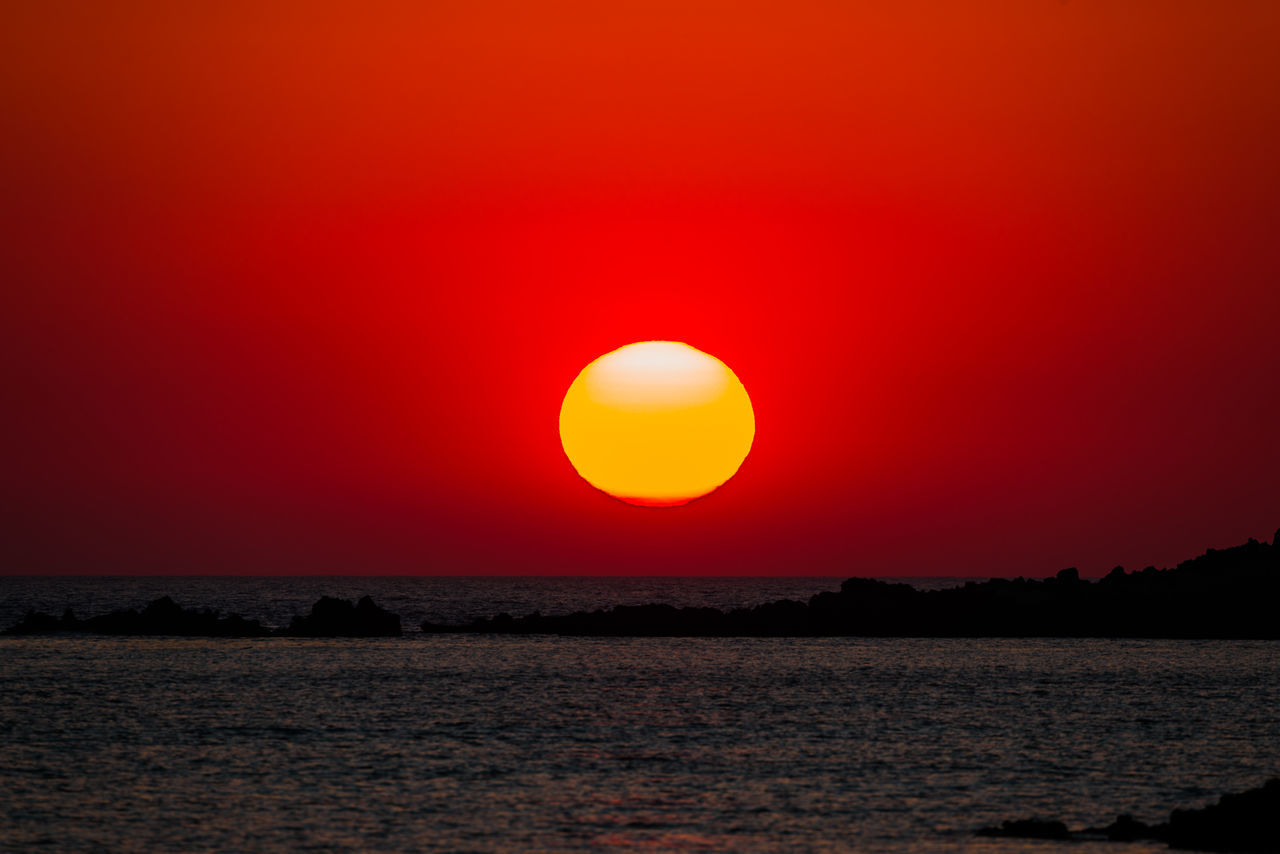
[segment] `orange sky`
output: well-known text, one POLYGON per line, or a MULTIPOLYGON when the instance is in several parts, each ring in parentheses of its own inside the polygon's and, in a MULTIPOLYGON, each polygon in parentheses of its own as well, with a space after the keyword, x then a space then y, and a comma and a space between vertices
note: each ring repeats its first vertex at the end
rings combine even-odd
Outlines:
POLYGON ((1280 8, 1273 3, 896 3, 865 10, 838 3, 482 3, 334 5, 8 3, 0 32, 0 178, 5 188, 0 348, 8 469, 0 572, 614 572, 1012 574, 1170 562, 1280 525, 1276 395, 1280 196, 1280 8), (674 512, 613 503, 576 480, 555 437, 559 399, 582 365, 618 345, 650 338, 684 340, 726 361, 744 381, 757 408, 757 444, 740 475, 714 497, 674 512))

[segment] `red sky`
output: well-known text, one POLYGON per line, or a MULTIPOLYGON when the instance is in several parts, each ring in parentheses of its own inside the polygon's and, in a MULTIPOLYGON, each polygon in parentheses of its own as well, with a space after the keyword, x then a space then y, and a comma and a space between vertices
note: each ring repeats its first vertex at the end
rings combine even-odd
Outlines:
POLYGON ((19 3, 6 3, 0 34, 0 435, 4 440, 0 572, 1006 575, 1164 565, 1280 526, 1280 239, 1280 7, 1273 2, 752 3, 648 0, 367 4, 19 3), (728 362, 754 398, 757 444, 737 477, 711 497, 671 511, 625 506, 580 482, 560 450, 556 419, 562 394, 585 363, 625 342, 681 339, 728 362))

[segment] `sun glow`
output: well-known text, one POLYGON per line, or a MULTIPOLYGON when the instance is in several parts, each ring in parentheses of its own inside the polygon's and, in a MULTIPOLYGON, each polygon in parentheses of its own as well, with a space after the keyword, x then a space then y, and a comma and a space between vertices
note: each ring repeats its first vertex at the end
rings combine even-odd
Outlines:
POLYGON ((583 369, 567 391, 560 411, 559 428, 564 451, 579 474, 596 488, 629 503, 648 506, 682 505, 716 489, 735 474, 750 450, 755 430, 754 414, 747 392, 735 374, 723 362, 682 342, 649 341, 631 344, 601 356, 583 369))

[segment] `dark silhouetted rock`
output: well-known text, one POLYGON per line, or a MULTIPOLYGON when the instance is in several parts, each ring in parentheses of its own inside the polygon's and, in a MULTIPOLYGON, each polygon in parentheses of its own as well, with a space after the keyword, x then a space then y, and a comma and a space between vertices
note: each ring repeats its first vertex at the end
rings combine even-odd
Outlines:
POLYGON ((370 597, 366 595, 353 605, 350 601, 325 596, 313 605, 310 615, 305 616, 295 616, 288 627, 279 630, 276 634, 299 637, 401 637, 402 629, 399 616, 376 605, 370 597))
POLYGON ((1033 819, 1005 820, 1000 827, 987 827, 979 829, 975 834, 981 836, 1060 840, 1068 839, 1072 837, 1064 823, 1059 821, 1047 821, 1031 818, 1033 819))
POLYGON ((918 591, 909 585, 855 577, 843 582, 839 591, 819 593, 806 603, 788 600, 728 611, 655 605, 628 606, 556 616, 513 617, 505 614, 463 625, 421 624, 424 633, 463 632, 620 636, 798 636, 1224 638, 1280 639, 1280 620, 1275 619, 1273 603, 1280 599, 1280 547, 1251 539, 1242 546, 1207 552, 1172 569, 1127 573, 1119 566, 1096 583, 1081 579, 1076 568, 1065 569, 1048 579, 994 579, 942 590, 918 591))
POLYGON ((64 627, 58 618, 45 613, 29 610, 18 623, 4 630, 5 635, 29 635, 48 634, 71 630, 64 627))
POLYGON ((1101 581, 1110 584, 1123 583, 1126 576, 1125 570, 1123 566, 1115 566, 1101 581))
POLYGON ((1104 837, 1110 841, 1131 841, 1157 839, 1163 839, 1167 828, 1164 824, 1152 826, 1136 820, 1131 815, 1121 814, 1111 824, 1101 828, 1088 828, 1080 834, 1086 837, 1098 836, 1104 837))
POLYGON ((257 637, 269 633, 257 620, 247 620, 237 615, 222 616, 216 611, 208 609, 183 609, 167 596, 152 602, 140 612, 133 609, 120 610, 81 620, 68 608, 60 619, 42 613, 30 612, 17 624, 3 633, 13 635, 23 635, 73 632, 112 635, 126 635, 212 637, 257 637))
POLYGON ((1280 852, 1280 778, 1271 778, 1262 787, 1241 793, 1223 795, 1217 803, 1200 809, 1174 809, 1168 824, 1167 840, 1173 848, 1244 852, 1280 852))
POLYGON ((985 836, 1086 841, 1102 837, 1112 841, 1154 840, 1166 842, 1171 848, 1226 852, 1280 852, 1280 778, 1272 778, 1260 787, 1241 793, 1223 795, 1216 804, 1197 809, 1174 809, 1167 824, 1148 825, 1123 814, 1106 827, 1070 832, 1062 822, 1033 819, 1004 821, 1000 827, 985 827, 975 831, 976 835, 985 836))

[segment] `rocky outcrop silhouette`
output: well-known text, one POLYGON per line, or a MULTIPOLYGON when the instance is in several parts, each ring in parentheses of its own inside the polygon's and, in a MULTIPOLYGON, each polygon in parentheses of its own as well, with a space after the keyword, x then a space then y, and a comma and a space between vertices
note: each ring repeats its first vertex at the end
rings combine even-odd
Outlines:
POLYGON ((289 626, 273 631, 252 620, 236 615, 223 616, 213 610, 184 609, 166 596, 152 602, 140 611, 133 609, 119 610, 81 620, 68 608, 60 618, 31 610, 20 622, 1 633, 7 635, 37 635, 61 633, 83 633, 109 635, 181 636, 190 637, 259 637, 271 635, 306 637, 396 637, 402 634, 399 616, 376 605, 367 595, 354 604, 346 600, 323 597, 313 607, 309 615, 294 617, 289 626))
POLYGON ((1274 603, 1280 595, 1280 546, 1252 540, 1225 550, 1209 549, 1202 555, 1162 571, 1152 567, 1131 574, 1119 566, 1097 582, 1083 581, 1073 567, 1045 579, 994 579, 942 590, 918 591, 909 585, 850 577, 837 592, 818 593, 806 602, 784 600, 725 612, 714 608, 680 608, 667 605, 624 606, 558 616, 501 614, 459 626, 422 622, 421 629, 428 633, 481 633, 613 636, 834 636, 1204 638, 1280 639, 1280 621, 1274 618, 1274 603))
POLYGON ((299 637, 401 637, 402 629, 399 616, 376 605, 370 597, 366 595, 353 605, 350 601, 326 596, 317 601, 308 616, 295 616, 288 627, 279 630, 276 634, 299 637))
POLYGON ((1262 787, 1241 793, 1224 795, 1218 803, 1199 809, 1173 810, 1167 826, 1167 842, 1174 848, 1228 851, 1280 851, 1280 778, 1271 778, 1262 787))
POLYGON ((208 609, 185 609, 176 604, 170 597, 166 596, 152 602, 140 611, 132 609, 119 610, 81 620, 68 608, 60 618, 33 611, 27 613, 23 620, 3 632, 8 635, 25 635, 70 632, 112 635, 158 635, 204 637, 255 637, 267 635, 269 631, 256 620, 248 620, 238 615, 221 616, 219 612, 208 609))
POLYGON ((1063 822, 1037 819, 1005 820, 1000 826, 979 828, 974 834, 981 836, 1082 841, 1108 840, 1113 841, 1148 840, 1166 842, 1171 848, 1229 852, 1280 852, 1280 778, 1272 778, 1260 787, 1241 793, 1223 795, 1217 803, 1198 809, 1174 809, 1167 822, 1150 826, 1123 814, 1107 826, 1070 831, 1063 822))
MULTIPOLYGON (((807 601, 783 600, 735 610, 655 604, 617 607, 557 616, 501 614, 460 625, 423 622, 420 629, 427 633, 552 634, 594 636, 723 636, 1072 637, 1250 639, 1280 639, 1280 620, 1274 619, 1273 604, 1280 596, 1280 545, 1250 539, 1243 545, 1206 553, 1164 571, 1151 567, 1130 574, 1119 566, 1097 582, 1084 581, 1073 567, 1045 579, 994 579, 941 590, 919 591, 906 584, 854 577, 843 582, 839 591, 819 593, 807 601)), ((324 596, 307 615, 295 616, 288 626, 271 632, 257 621, 209 610, 183 609, 166 596, 139 610, 121 610, 83 620, 68 611, 60 618, 32 611, 5 635, 81 632, 104 634, 253 637, 271 634, 304 637, 393 637, 402 634, 400 619, 365 596, 356 603, 324 596)))
POLYGON ((1049 821, 1032 818, 1013 820, 1005 820, 1000 827, 985 827, 975 831, 975 835, 990 837, 1001 837, 1033 839, 1067 840, 1073 837, 1066 825, 1060 821, 1049 821))

